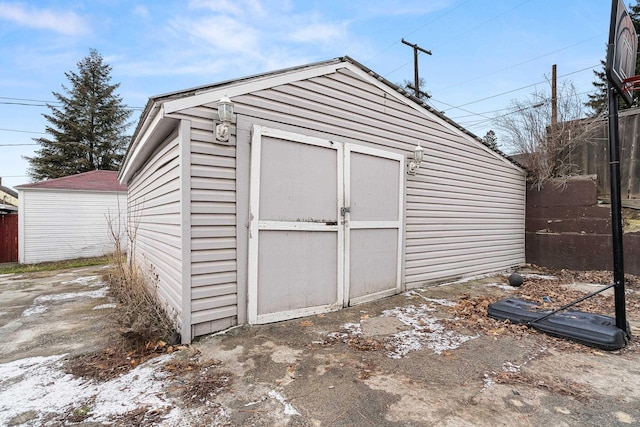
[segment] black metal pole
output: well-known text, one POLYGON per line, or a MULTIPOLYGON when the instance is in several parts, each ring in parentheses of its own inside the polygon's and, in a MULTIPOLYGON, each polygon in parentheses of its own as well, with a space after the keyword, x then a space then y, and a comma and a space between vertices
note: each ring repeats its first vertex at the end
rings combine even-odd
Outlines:
POLYGON ((608 97, 609 115, 608 122, 609 144, 610 176, 612 233, 613 260, 614 282, 614 295, 615 307, 616 327, 628 333, 626 318, 624 269, 623 238, 620 186, 619 134, 618 111, 618 98, 616 92, 610 83, 608 83, 608 97))

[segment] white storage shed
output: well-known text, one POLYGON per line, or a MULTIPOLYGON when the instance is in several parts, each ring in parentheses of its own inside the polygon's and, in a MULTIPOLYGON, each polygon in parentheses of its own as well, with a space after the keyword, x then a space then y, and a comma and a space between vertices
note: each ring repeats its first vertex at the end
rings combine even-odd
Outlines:
POLYGON ((525 172, 518 165, 418 99, 352 59, 342 58, 152 97, 138 125, 118 178, 128 186, 129 215, 136 220, 135 262, 157 282, 160 296, 176 313, 183 341, 238 324, 271 322, 327 311, 453 278, 508 269, 525 263, 525 172), (234 109, 228 124, 224 115, 228 97, 234 109), (423 160, 416 169, 415 153, 423 150, 423 160))
POLYGON ((114 251, 114 245, 109 229, 108 218, 112 218, 122 233, 126 224, 127 186, 118 182, 117 171, 107 171, 97 170, 50 180, 17 186, 19 195, 18 242, 18 257, 20 263, 35 263, 101 256, 114 251))

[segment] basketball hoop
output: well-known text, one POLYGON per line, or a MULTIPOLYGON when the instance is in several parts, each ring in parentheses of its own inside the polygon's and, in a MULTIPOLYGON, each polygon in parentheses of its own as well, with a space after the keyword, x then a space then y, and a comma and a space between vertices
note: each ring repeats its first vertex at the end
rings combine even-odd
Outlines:
POLYGON ((622 88, 624 93, 632 92, 640 90, 640 75, 636 75, 625 79, 622 82, 622 88))

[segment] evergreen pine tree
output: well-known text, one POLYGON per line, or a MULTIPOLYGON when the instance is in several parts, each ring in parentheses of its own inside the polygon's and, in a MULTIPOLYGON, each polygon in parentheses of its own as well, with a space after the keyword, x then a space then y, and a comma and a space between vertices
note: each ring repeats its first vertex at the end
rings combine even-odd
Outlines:
MULTIPOLYGON (((584 105, 590 109, 591 115, 595 116, 605 114, 608 110, 607 80, 605 70, 605 61, 601 60, 602 70, 598 71, 594 70, 595 79, 592 83, 594 87, 594 92, 588 95, 589 100, 584 105)), ((636 4, 630 7, 629 14, 631 18, 637 34, 640 34, 640 4, 636 4)), ((632 107, 640 106, 640 92, 634 92, 632 107)), ((618 96, 618 102, 620 110, 625 109, 630 107, 623 101, 622 97, 618 96)), ((640 73, 640 57, 636 56, 636 75, 640 73)))
POLYGON ((498 139, 496 134, 493 130, 489 130, 482 139, 483 143, 484 143, 489 147, 493 149, 497 149, 497 139, 498 139))
POLYGON ((52 92, 61 106, 47 105, 52 113, 43 115, 49 123, 46 127, 46 132, 50 137, 33 138, 41 147, 33 157, 26 157, 30 164, 28 174, 36 180, 55 178, 95 170, 117 170, 124 156, 127 140, 124 135, 131 112, 123 103, 121 96, 115 93, 120 84, 111 84, 111 66, 105 63, 101 55, 92 48, 89 55, 77 63, 78 73, 71 71, 64 74, 70 82, 70 87, 62 86, 65 93, 52 92))

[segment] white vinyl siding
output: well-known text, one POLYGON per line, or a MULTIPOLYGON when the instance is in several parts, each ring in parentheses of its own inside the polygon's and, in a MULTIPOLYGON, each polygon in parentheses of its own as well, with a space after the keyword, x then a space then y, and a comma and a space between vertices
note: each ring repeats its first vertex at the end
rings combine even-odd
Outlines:
MULTIPOLYGON (((349 69, 337 73, 243 95, 233 98, 238 116, 238 134, 245 129, 242 125, 254 123, 323 138, 381 148, 401 153, 409 159, 418 142, 425 148, 425 158, 416 176, 406 176, 406 227, 404 283, 409 288, 451 278, 505 269, 524 263, 525 180, 524 172, 497 154, 443 120, 415 109, 361 78, 349 69)), ((238 138, 238 144, 247 143, 238 138)))
POLYGON ((191 207, 192 255, 191 259, 192 301, 192 322, 195 336, 219 330, 237 323, 237 302, 236 223, 235 160, 236 151, 234 146, 226 146, 212 143, 213 135, 211 121, 208 122, 208 132, 203 132, 198 127, 200 121, 192 119, 191 166, 191 207))
MULTIPOLYGON (((129 183, 130 201, 145 201, 139 234, 138 262, 143 264, 145 255, 158 273, 161 292, 174 308, 191 309, 190 316, 180 317, 190 323, 192 338, 247 321, 247 294, 250 155, 251 128, 257 125, 336 142, 380 149, 410 159, 418 142, 425 148, 425 158, 416 176, 407 175, 404 181, 402 283, 406 289, 462 276, 506 269, 524 263, 525 181, 524 171, 442 118, 405 99, 355 65, 346 63, 338 71, 316 77, 312 69, 299 71, 308 78, 293 82, 284 74, 237 82, 199 93, 165 100, 159 111, 161 119, 148 119, 160 128, 177 119, 188 129, 190 147, 180 148, 176 138, 152 155, 129 183), (229 145, 214 141, 216 102, 228 90, 236 109, 229 145), (271 79, 284 84, 270 86, 271 79)), ((142 159, 132 159, 129 163, 137 166, 142 159)))
POLYGON ((186 120, 190 123, 191 143, 190 157, 191 171, 190 181, 191 237, 191 320, 193 337, 209 333, 237 324, 238 320, 236 229, 236 193, 235 146, 214 143, 213 118, 218 115, 214 108, 199 107, 185 110, 172 114, 172 117, 186 120))
POLYGON ((126 210, 126 192, 109 192, 43 189, 21 189, 19 198, 21 206, 19 221, 20 225, 19 238, 19 262, 24 263, 34 263, 100 256, 113 252, 114 244, 110 234, 108 218, 113 218, 115 228, 119 222, 124 225, 124 218, 126 210))
POLYGON ((131 181, 129 185, 128 206, 129 226, 135 237, 135 242, 131 256, 135 256, 135 261, 142 270, 151 286, 157 286, 158 295, 162 301, 168 303, 170 314, 176 314, 179 323, 181 320, 182 308, 181 250, 182 246, 181 227, 181 216, 179 139, 174 133, 161 146, 131 181))

